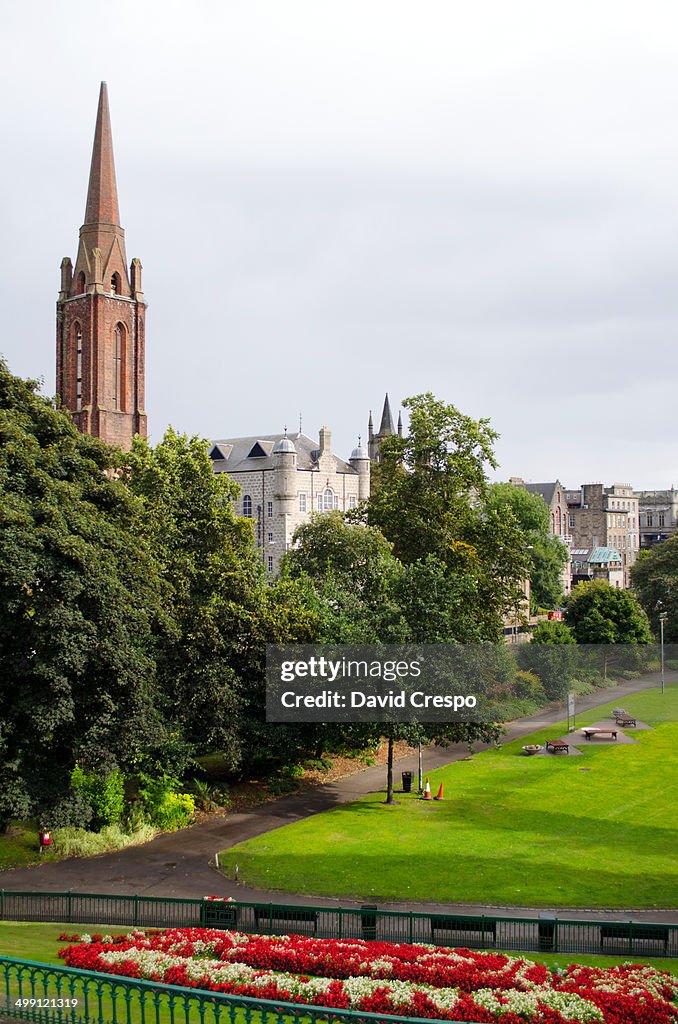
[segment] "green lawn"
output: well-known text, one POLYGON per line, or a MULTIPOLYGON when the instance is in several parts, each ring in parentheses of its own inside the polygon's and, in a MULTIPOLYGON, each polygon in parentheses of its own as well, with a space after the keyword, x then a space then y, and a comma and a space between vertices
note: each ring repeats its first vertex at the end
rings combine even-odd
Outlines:
MULTIPOLYGON (((524 757, 520 751, 525 739, 430 773, 433 793, 444 782, 445 801, 425 803, 415 795, 398 794, 399 805, 385 807, 383 792, 281 828, 219 853, 223 871, 232 878, 236 862, 241 883, 293 893, 383 900, 487 903, 557 907, 674 907, 678 905, 678 806, 674 793, 678 764, 678 687, 671 686, 663 698, 657 690, 625 698, 625 708, 654 728, 632 734, 638 743, 630 745, 581 744, 581 757, 524 757)), ((532 735, 529 742, 558 737, 566 732, 564 724, 532 735)), ((578 726, 607 717, 613 702, 578 720, 578 726)))

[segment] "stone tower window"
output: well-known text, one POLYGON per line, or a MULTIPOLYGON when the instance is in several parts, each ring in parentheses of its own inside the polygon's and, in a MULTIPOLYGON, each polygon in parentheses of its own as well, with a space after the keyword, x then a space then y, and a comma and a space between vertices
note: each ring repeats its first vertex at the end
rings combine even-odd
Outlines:
POLYGON ((121 279, 119 274, 116 272, 112 274, 111 283, 111 290, 110 288, 112 294, 121 294, 121 279))
POLYGON ((252 499, 250 495, 245 495, 243 498, 243 516, 248 518, 252 518, 252 499))
POLYGON ((82 411, 82 330, 80 324, 76 322, 74 328, 76 355, 76 412, 82 411))
POLYGON ((123 360, 124 338, 124 330, 122 325, 118 323, 115 328, 114 335, 113 372, 113 408, 119 411, 123 411, 123 360))
POLYGON ((78 275, 77 279, 76 294, 83 294, 86 289, 86 282, 85 275, 82 270, 78 275))

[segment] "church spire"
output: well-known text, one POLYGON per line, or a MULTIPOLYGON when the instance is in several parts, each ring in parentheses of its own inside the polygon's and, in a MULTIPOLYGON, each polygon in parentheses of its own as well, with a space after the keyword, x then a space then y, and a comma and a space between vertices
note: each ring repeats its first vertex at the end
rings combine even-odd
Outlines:
POLYGON ((106 82, 102 82, 100 90, 85 215, 85 224, 103 224, 120 226, 120 218, 117 191, 107 86, 106 82))
POLYGON ((145 354, 145 302, 141 285, 141 262, 136 258, 128 268, 125 250, 125 235, 120 223, 107 89, 106 82, 101 82, 84 222, 81 227, 75 267, 67 256, 61 263, 61 285, 57 306, 57 390, 63 406, 70 411, 78 430, 99 437, 108 443, 130 449, 135 433, 146 437, 146 415, 144 409, 145 354))
POLYGON ((380 437, 390 436, 395 433, 391 411, 388 393, 386 393, 379 432, 380 437))

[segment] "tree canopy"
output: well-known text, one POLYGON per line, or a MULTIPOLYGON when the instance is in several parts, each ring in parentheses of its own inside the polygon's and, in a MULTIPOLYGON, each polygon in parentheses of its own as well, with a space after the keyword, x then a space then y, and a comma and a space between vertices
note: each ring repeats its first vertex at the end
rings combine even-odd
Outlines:
POLYGON ((657 545, 645 552, 641 552, 636 563, 631 567, 631 579, 633 587, 648 618, 655 636, 659 636, 659 613, 666 613, 664 628, 665 641, 674 643, 678 642, 678 534, 657 545))
POLYGON ((153 634, 163 616, 164 591, 158 561, 144 538, 141 504, 127 487, 111 474, 113 452, 100 442, 79 433, 66 415, 37 393, 37 383, 17 379, 0 361, 0 695, 3 712, 0 724, 0 820, 51 809, 54 819, 69 816, 62 802, 75 761, 106 770, 131 763, 143 751, 162 744, 167 732, 157 711, 153 634))

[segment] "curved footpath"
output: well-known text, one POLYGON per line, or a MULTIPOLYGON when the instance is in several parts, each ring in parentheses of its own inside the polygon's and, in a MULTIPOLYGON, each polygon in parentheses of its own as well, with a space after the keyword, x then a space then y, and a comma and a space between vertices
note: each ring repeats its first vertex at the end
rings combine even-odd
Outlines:
MULTIPOLYGON (((283 903, 346 908, 360 906, 362 901, 299 896, 253 889, 228 879, 213 868, 214 853, 243 841, 384 788, 385 768, 382 764, 328 784, 257 807, 246 812, 213 817, 186 830, 162 835, 147 844, 88 859, 78 859, 0 872, 0 888, 17 891, 110 893, 195 898, 211 895, 230 896, 244 901, 283 903)), ((472 904, 447 904, 381 903, 385 909, 430 912, 455 910, 460 913, 534 917, 543 909, 472 904)), ((577 715, 613 701, 622 703, 631 694, 658 686, 661 678, 657 672, 639 680, 632 680, 578 699, 577 715)), ((583 910, 579 908, 557 908, 560 918, 609 919, 656 921, 678 920, 678 910, 583 910)), ((563 720, 563 707, 559 706, 509 724, 505 741, 513 740, 563 720)), ((464 743, 424 750, 424 773, 467 756, 468 746, 464 743)), ((408 757, 397 762, 397 771, 417 770, 416 757, 408 757)), ((678 673, 666 673, 666 683, 678 683, 678 673)), ((488 748, 478 744, 477 750, 488 748)))

